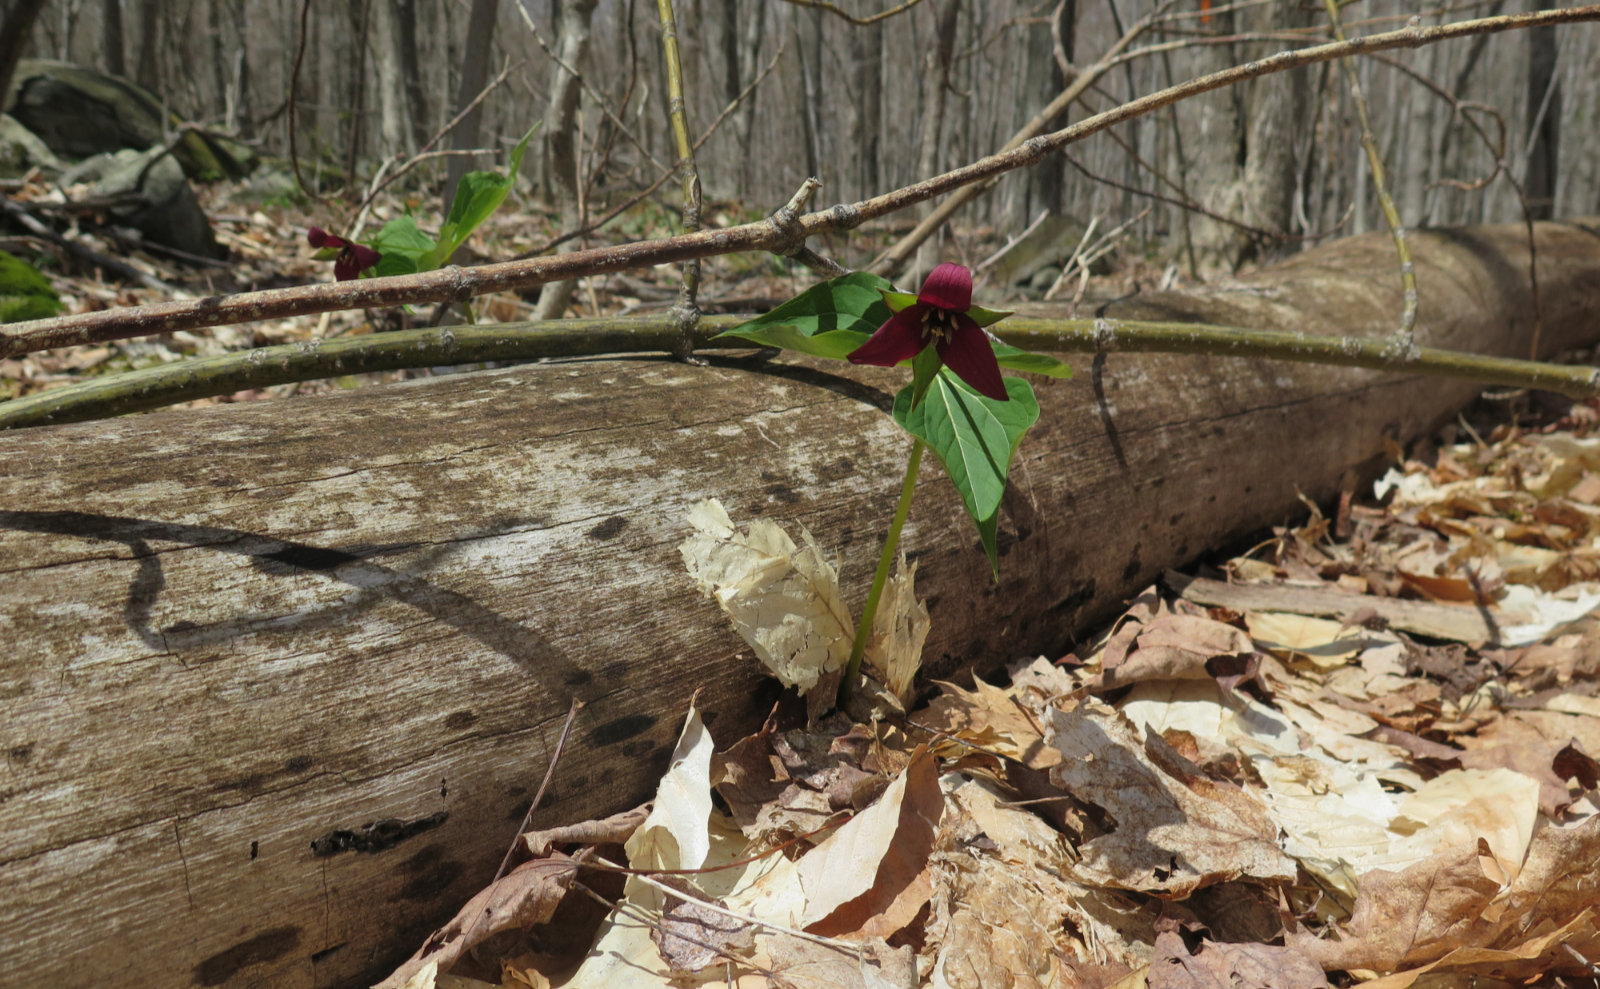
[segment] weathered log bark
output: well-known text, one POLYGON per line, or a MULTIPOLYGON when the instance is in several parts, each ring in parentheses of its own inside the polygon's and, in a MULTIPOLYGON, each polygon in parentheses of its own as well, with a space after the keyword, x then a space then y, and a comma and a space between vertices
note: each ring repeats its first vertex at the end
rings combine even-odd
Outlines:
MULTIPOLYGON (((588 703, 537 824, 577 820, 628 805, 650 792, 694 689, 716 733, 731 742, 774 696, 712 603, 695 595, 676 552, 690 504, 717 495, 741 522, 762 515, 804 524, 841 557, 843 577, 858 607, 898 486, 906 445, 883 410, 904 375, 875 369, 719 358, 706 368, 644 359, 533 365, 299 400, 214 407, 0 434, 0 621, 9 647, 0 676, 0 926, 8 983, 337 987, 383 972, 488 879, 511 838, 573 697, 588 703)), ((937 469, 926 473, 906 536, 934 617, 928 665, 940 677, 1062 647, 1167 568, 1295 513, 1297 490, 1327 498, 1347 471, 1377 466, 1385 436, 1408 441, 1468 400, 1474 386, 1358 370, 1181 357, 1108 355, 1100 381, 1038 382, 1045 416, 1023 445, 1002 519, 1000 583, 992 582, 972 528, 937 469)), ((1353 333, 1390 332, 1401 308, 1388 236, 1363 237, 1311 252, 1227 290, 1153 297, 1110 314, 1353 333)), ((1424 343, 1525 357, 1531 332, 1523 232, 1516 226, 1416 235, 1424 343)), ((1600 238, 1577 225, 1539 226, 1545 351, 1591 341, 1600 329, 1600 238)))

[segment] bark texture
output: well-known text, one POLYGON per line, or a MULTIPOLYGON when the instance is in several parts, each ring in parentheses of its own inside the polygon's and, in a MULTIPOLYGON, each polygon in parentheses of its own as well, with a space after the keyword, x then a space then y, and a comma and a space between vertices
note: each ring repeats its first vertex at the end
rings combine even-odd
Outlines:
MULTIPOLYGON (((840 559, 848 599, 858 609, 898 487, 906 444, 883 411, 905 375, 887 370, 718 357, 705 367, 651 360, 596 360, 517 367, 297 400, 219 406, 0 434, 0 622, 8 647, 0 678, 0 943, 7 945, 6 982, 20 985, 349 986, 385 972, 492 875, 540 778, 571 699, 587 702, 535 826, 580 820, 634 804, 654 788, 692 692, 724 743, 758 722, 775 695, 713 604, 695 594, 677 553, 690 504, 717 495, 741 523, 760 515, 806 525, 840 559)), ((1474 387, 1392 374, 1266 362, 1113 354, 1072 382, 1037 381, 1045 416, 1023 444, 1001 520, 1001 582, 992 581, 972 527, 938 469, 926 470, 905 536, 933 615, 927 671, 941 678, 1064 647, 1169 567, 1295 514, 1297 489, 1327 499, 1347 471, 1378 467, 1386 434, 1405 443, 1469 399, 1474 387)), ((1151 297, 1109 315, 1183 317, 1321 332, 1389 332, 1400 307, 1385 233, 1316 250, 1229 289, 1151 297)), ((1423 343, 1523 355, 1531 335, 1521 227, 1417 234, 1423 343)), ((1600 325, 1600 237, 1576 225, 1539 225, 1547 349, 1591 341, 1600 325)))

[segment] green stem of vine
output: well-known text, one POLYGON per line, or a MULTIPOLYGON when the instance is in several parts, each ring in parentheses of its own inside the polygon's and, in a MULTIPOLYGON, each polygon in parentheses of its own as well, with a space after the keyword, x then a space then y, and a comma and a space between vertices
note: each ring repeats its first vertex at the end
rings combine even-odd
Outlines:
POLYGON ((896 511, 885 539, 883 548, 864 609, 858 624, 852 649, 839 690, 838 702, 841 706, 848 701, 860 669, 879 603, 897 552, 900 534, 909 512, 925 446, 923 440, 915 439, 912 447, 896 511))

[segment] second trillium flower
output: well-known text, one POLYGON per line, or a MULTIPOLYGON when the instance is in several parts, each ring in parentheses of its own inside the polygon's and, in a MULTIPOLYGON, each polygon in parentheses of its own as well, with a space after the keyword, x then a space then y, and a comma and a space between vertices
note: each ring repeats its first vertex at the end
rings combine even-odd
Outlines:
POLYGON ((1011 313, 974 307, 971 300, 973 283, 971 270, 961 265, 943 262, 928 275, 918 295, 884 291, 885 302, 894 313, 865 344, 847 356, 852 363, 891 366, 914 357, 930 345, 935 347, 942 362, 977 392, 995 401, 1009 400, 998 363, 987 334, 982 329, 1011 313))
POLYGON ((340 281, 356 279, 363 271, 376 265, 382 258, 381 253, 370 247, 330 233, 321 227, 309 227, 307 239, 310 245, 319 251, 318 257, 322 260, 334 259, 336 279, 340 281))

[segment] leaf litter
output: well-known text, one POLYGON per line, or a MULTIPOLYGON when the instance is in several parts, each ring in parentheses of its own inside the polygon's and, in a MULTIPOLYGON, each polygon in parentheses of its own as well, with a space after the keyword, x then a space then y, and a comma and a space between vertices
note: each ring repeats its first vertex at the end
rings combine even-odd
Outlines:
POLYGON ((756 734, 716 741, 692 708, 654 802, 613 818, 524 835, 518 867, 476 897, 385 984, 406 989, 577 986, 989 987, 1457 987, 1594 985, 1600 959, 1600 623, 1588 616, 1600 599, 1600 440, 1576 429, 1527 432, 1502 427, 1488 441, 1443 448, 1432 463, 1399 462, 1364 504, 1346 499, 1334 520, 1318 512, 1210 576, 1170 578, 1140 595, 1103 637, 1065 657, 1014 662, 1007 683, 925 684, 917 707, 911 682, 929 618, 906 568, 875 631, 867 668, 888 687, 847 714, 823 714, 852 624, 835 572, 815 539, 760 520, 741 533, 718 503, 697 505, 682 552, 695 583, 719 602, 762 663, 808 698, 779 704, 756 734))

